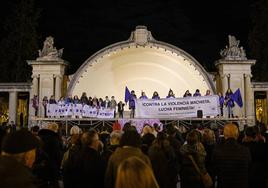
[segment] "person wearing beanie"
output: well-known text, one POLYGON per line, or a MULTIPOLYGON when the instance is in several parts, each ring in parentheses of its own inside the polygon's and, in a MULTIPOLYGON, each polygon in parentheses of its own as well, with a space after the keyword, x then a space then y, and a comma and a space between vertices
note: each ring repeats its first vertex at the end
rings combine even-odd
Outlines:
POLYGON ((35 158, 35 152, 36 148, 40 146, 40 142, 32 133, 27 130, 20 130, 13 133, 11 133, 5 136, 2 143, 2 153, 0 153, 4 156, 8 156, 13 158, 19 162, 30 168, 31 168, 34 162, 35 158))
POLYGON ((40 147, 40 142, 32 133, 27 130, 22 129, 18 131, 8 134, 4 137, 1 148, 2 150, 0 158, 0 170, 1 184, 1 188, 10 187, 14 188, 19 187, 35 187, 33 177, 30 170, 32 167, 35 160, 36 154, 36 148, 40 147))

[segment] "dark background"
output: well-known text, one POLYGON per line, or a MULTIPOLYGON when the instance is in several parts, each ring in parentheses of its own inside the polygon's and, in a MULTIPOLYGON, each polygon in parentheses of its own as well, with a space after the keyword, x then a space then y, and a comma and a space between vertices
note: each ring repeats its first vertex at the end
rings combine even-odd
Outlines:
MULTIPOLYGON (((254 6, 257 1, 251 0, 225 0, 209 1, 189 0, 185 1, 179 0, 117 0, 111 1, 92 0, 84 1, 54 0, 36 1, 35 7, 40 10, 37 29, 38 37, 38 48, 41 49, 43 42, 47 36, 53 36, 55 45, 58 49, 64 48, 63 58, 71 63, 67 72, 71 74, 75 72, 84 61, 94 53, 110 44, 128 39, 131 31, 133 31, 137 25, 145 25, 151 31, 154 38, 174 45, 184 50, 189 53, 194 57, 209 71, 215 71, 214 61, 220 58, 219 52, 228 44, 228 34, 234 35, 240 41, 240 45, 245 48, 248 58, 255 58, 249 45, 249 33, 252 29, 252 15, 255 11, 254 6)), ((2 4, 0 11, 0 22, 2 23, 10 13, 12 6, 7 2, 2 4)), ((3 33, 2 37, 6 37, 3 33)))

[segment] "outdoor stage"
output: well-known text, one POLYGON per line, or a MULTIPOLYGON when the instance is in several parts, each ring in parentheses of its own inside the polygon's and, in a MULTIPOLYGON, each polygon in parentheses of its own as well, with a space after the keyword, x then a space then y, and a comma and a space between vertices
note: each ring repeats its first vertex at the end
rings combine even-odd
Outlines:
MULTIPOLYGON (((147 122, 153 119, 151 118, 123 118, 125 119, 117 118, 108 119, 86 118, 69 118, 65 117, 61 118, 49 118, 33 117, 30 121, 30 125, 32 126, 37 125, 41 127, 41 128, 45 126, 49 122, 55 122, 59 124, 61 130, 65 132, 66 135, 69 135, 69 131, 71 127, 76 125, 80 127, 81 128, 99 128, 99 129, 104 126, 112 127, 113 124, 118 121, 119 122, 131 122, 142 121, 147 122)), ((230 122, 237 123, 240 128, 243 128, 246 123, 247 125, 247 118, 230 118, 216 117, 213 117, 209 118, 171 118, 157 119, 163 126, 173 123, 171 124, 175 124, 179 127, 182 126, 186 128, 187 129, 189 129, 196 125, 200 125, 206 127, 214 126, 219 127, 223 127, 226 123, 230 122)))

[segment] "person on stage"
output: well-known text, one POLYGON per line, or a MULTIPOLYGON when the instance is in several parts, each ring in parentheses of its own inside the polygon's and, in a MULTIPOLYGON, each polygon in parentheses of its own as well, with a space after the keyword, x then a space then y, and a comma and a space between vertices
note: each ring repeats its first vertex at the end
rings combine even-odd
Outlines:
POLYGON ((50 117, 55 117, 58 112, 58 108, 57 103, 55 99, 54 95, 51 95, 51 96, 48 102, 47 107, 47 116, 50 117))
POLYGON ((81 104, 81 103, 77 95, 75 95, 73 99, 73 104, 81 104))
POLYGON ((105 107, 104 100, 101 98, 99 98, 99 103, 98 108, 101 109, 99 108, 104 108, 105 107))
POLYGON ((152 99, 156 99, 156 100, 160 99, 159 95, 157 91, 154 91, 152 98, 152 99))
POLYGON ((208 89, 207 88, 205 96, 210 96, 211 95, 211 91, 208 89))
POLYGON ((230 88, 226 91, 225 96, 225 103, 224 101, 226 108, 227 106, 228 114, 228 118, 232 117, 232 118, 234 117, 233 112, 233 108, 235 105, 235 104, 232 98, 233 93, 231 89, 230 88))
POLYGON ((141 97, 140 95, 139 99, 148 99, 148 98, 143 90, 141 93, 141 97))
POLYGON ((194 92, 193 97, 197 97, 201 96, 200 90, 198 89, 196 89, 195 94, 194 92))
POLYGON ((89 98, 88 96, 88 105, 91 106, 93 105, 92 99, 91 95, 89 98))
POLYGON ((73 104, 73 100, 71 95, 69 95, 69 96, 65 98, 65 104, 70 105, 68 104, 73 104))
POLYGON ((224 97, 220 91, 218 94, 219 98, 220 112, 220 116, 223 116, 223 113, 224 101, 225 100, 224 97))
POLYGON ((81 97, 80 98, 81 103, 84 107, 84 105, 88 105, 89 104, 89 100, 87 96, 86 92, 83 92, 81 97))
POLYGON ((73 103, 73 99, 71 95, 70 95, 66 97, 65 100, 65 109, 64 116, 69 117, 69 118, 72 117, 73 113, 73 108, 72 110, 73 103))
POLYGON ((129 104, 130 114, 130 118, 134 118, 135 114, 135 101, 137 98, 135 94, 135 92, 133 89, 131 92, 131 95, 129 99, 129 104))
POLYGON ((73 105, 74 103, 73 107, 73 111, 75 118, 79 118, 81 116, 82 112, 82 107, 81 102, 76 94, 73 98, 73 105))
POLYGON ((172 89, 170 89, 168 93, 168 96, 165 98, 175 98, 175 94, 174 94, 172 89))
POLYGON ((35 95, 34 96, 32 99, 32 107, 34 108, 35 112, 35 116, 38 116, 38 112, 39 102, 38 97, 39 96, 35 95))
POLYGON ((125 105, 121 100, 118 104, 118 110, 119 118, 123 118, 124 110, 124 105, 125 105))
POLYGON ((110 108, 113 109, 114 109, 114 119, 116 116, 116 109, 117 103, 114 96, 112 96, 111 99, 110 104, 110 108))
POLYGON ((190 90, 186 90, 186 91, 183 96, 184 97, 191 97, 193 95, 188 91, 190 90))
POLYGON ((106 96, 104 102, 103 100, 103 105, 101 105, 105 108, 110 108, 111 104, 108 96, 106 96))
POLYGON ((94 97, 92 100, 92 106, 93 108, 97 108, 99 106, 99 102, 97 98, 98 97, 94 97))
POLYGON ((51 96, 48 103, 51 104, 57 104, 56 100, 55 99, 54 95, 51 95, 51 96))
POLYGON ((44 116, 46 119, 47 115, 47 111, 48 97, 46 96, 44 96, 42 102, 42 104, 44 108, 44 116))
POLYGON ((58 115, 59 117, 63 117, 64 116, 65 104, 65 100, 63 96, 59 98, 61 99, 58 100, 59 111, 58 109, 58 115))

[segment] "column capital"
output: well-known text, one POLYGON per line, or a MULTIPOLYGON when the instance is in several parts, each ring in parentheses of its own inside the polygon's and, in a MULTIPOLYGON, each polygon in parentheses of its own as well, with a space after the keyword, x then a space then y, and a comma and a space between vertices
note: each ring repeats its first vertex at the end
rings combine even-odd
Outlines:
POLYGON ((252 74, 244 74, 244 78, 252 78, 252 74))
POLYGON ((223 74, 219 76, 221 77, 219 78, 223 78, 222 79, 230 77, 230 74, 223 74))
POLYGON ((33 77, 31 78, 35 79, 36 77, 36 79, 40 77, 39 73, 38 75, 36 74, 35 74, 31 76, 33 77))
POLYGON ((15 94, 19 92, 17 91, 10 91, 7 93, 11 94, 15 94))
POLYGON ((64 77, 62 75, 58 74, 52 76, 55 78, 59 78, 62 79, 64 77))

